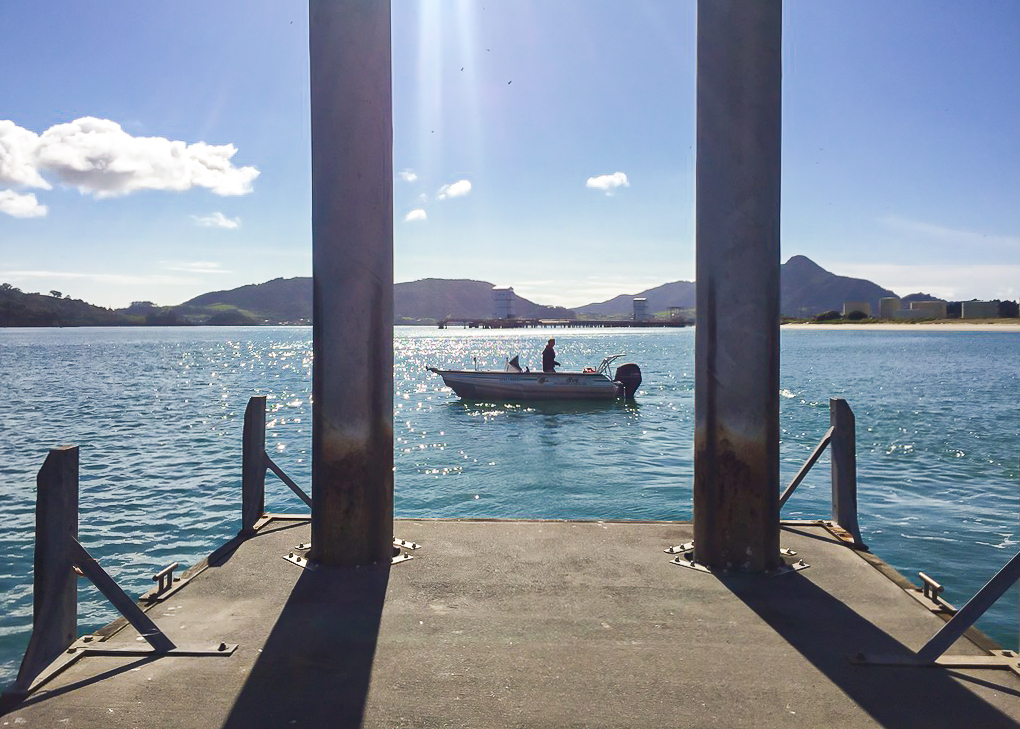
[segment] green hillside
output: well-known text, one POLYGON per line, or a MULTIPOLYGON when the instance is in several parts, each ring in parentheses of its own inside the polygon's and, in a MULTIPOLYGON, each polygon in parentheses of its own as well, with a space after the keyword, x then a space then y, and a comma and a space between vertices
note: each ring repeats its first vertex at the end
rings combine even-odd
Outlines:
POLYGON ((97 326, 116 326, 136 323, 126 316, 112 310, 92 305, 80 300, 76 300, 59 296, 60 291, 48 294, 34 293, 25 293, 7 283, 1 283, 0 288, 0 327, 97 326))

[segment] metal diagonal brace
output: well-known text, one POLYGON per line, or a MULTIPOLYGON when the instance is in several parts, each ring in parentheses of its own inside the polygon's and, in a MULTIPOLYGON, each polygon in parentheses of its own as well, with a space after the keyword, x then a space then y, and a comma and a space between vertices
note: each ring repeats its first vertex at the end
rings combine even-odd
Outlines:
POLYGON ((780 497, 779 505, 781 510, 785 504, 813 466, 821 456, 832 439, 835 430, 835 426, 830 426, 819 443, 780 497))
MULTIPOLYGON (((68 550, 73 567, 83 576, 87 577, 148 643, 150 648, 142 648, 135 644, 110 646, 101 641, 95 641, 95 636, 85 636, 72 643, 65 652, 49 665, 35 670, 21 671, 16 682, 3 693, 0 699, 0 711, 8 710, 22 701, 34 690, 66 669, 78 660, 89 655, 100 655, 217 656, 230 656, 237 650, 237 644, 220 643, 214 646, 204 645, 176 645, 116 583, 112 578, 74 537, 68 536, 68 550)), ((49 625, 52 619, 51 610, 46 610, 37 620, 35 629, 49 625)))
POLYGON ((156 653, 166 653, 177 647, 117 584, 99 564, 76 539, 71 538, 70 546, 73 562, 107 599, 128 621, 150 645, 156 653))
POLYGON ((281 481, 289 487, 310 509, 312 505, 311 498, 273 461, 268 454, 264 450, 263 455, 266 467, 279 477, 281 481))

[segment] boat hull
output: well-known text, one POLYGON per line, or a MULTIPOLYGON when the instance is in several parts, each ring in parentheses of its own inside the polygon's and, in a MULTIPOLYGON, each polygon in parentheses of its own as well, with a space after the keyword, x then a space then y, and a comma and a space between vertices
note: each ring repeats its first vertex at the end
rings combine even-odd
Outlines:
POLYGON ((624 396, 623 387, 602 374, 569 372, 547 373, 526 373, 443 370, 429 368, 442 377, 444 383, 463 399, 524 400, 609 400, 624 396))

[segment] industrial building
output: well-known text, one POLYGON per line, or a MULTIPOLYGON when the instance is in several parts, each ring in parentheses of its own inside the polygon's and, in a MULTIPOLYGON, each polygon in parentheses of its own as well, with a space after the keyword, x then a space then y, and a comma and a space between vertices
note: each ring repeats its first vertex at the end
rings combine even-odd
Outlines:
POLYGON ((843 305, 843 309, 842 313, 844 317, 853 312, 857 311, 862 313, 869 317, 872 315, 872 312, 870 303, 865 301, 845 301, 843 305))
POLYGON ((999 318, 999 302, 995 301, 964 301, 961 305, 961 319, 974 319, 995 318, 999 318))
POLYGON ((494 310, 496 319, 511 319, 515 317, 514 306, 514 294, 512 286, 505 288, 493 288, 493 294, 494 310))
POLYGON ((884 297, 879 300, 879 317, 883 319, 891 319, 895 318, 895 312, 901 309, 901 300, 897 297, 884 297))
POLYGON ((912 301, 910 307, 911 311, 919 311, 924 313, 916 318, 922 318, 943 319, 947 318, 947 302, 935 300, 928 301, 912 301))

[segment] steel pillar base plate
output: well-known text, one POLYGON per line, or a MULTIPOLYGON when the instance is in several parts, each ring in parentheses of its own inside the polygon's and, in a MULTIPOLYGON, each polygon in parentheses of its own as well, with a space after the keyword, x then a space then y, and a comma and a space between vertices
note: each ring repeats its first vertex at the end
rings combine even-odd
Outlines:
POLYGON ((294 552, 292 552, 282 558, 305 569, 312 571, 318 568, 317 564, 308 560, 307 558, 294 552))
MULTIPOLYGON (((676 556, 670 563, 682 567, 700 572, 712 574, 719 576, 730 576, 742 573, 728 570, 714 570, 685 556, 676 556)), ((785 564, 773 570, 762 573, 766 576, 771 577, 798 571, 808 568, 810 566, 802 560, 798 560, 797 562, 785 564)))
POLYGON ((849 661, 854 665, 897 667, 929 668, 986 669, 1009 670, 1020 677, 1020 657, 1015 651, 1003 650, 994 650, 988 655, 978 656, 956 655, 941 656, 934 662, 923 660, 915 654, 904 654, 888 655, 859 653, 848 657, 849 661))
MULTIPOLYGON (((395 547, 413 550, 420 549, 422 545, 408 540, 394 538, 392 542, 393 546, 395 547)), ((306 551, 310 550, 312 545, 311 542, 305 542, 295 546, 295 550, 302 551, 306 551)))
MULTIPOLYGON (((313 571, 318 568, 318 564, 301 555, 292 552, 282 558, 306 570, 313 571)), ((391 565, 402 563, 413 559, 413 555, 408 554, 404 551, 391 557, 391 565)))
MULTIPOLYGON (((667 548, 663 553, 670 554, 682 554, 693 551, 694 547, 694 541, 689 541, 667 548)), ((796 556, 797 552, 791 549, 785 548, 780 548, 780 554, 784 556, 796 556)))

